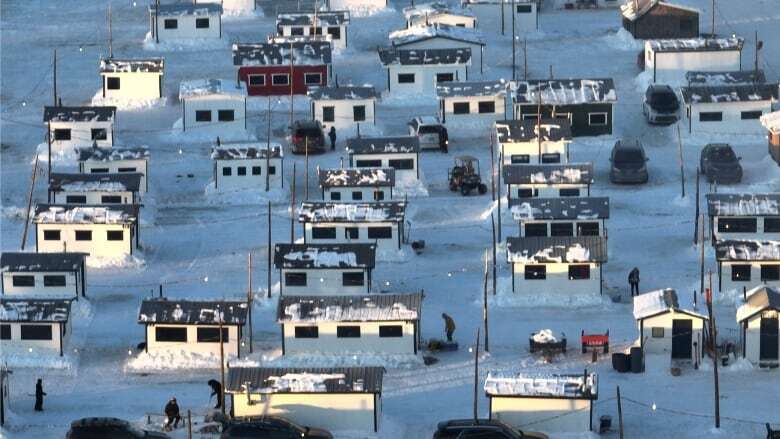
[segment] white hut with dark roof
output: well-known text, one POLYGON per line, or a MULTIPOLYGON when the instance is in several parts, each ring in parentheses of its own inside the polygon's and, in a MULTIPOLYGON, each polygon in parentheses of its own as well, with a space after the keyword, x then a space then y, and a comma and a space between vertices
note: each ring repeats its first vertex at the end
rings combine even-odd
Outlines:
POLYGON ((139 187, 139 193, 142 195, 149 191, 148 181, 150 153, 148 147, 119 147, 115 146, 110 148, 94 147, 81 148, 77 149, 79 165, 79 172, 87 174, 97 174, 140 173, 142 177, 139 187))
POLYGON ((464 8, 451 7, 447 2, 437 1, 424 3, 414 3, 410 6, 404 8, 403 10, 406 21, 406 28, 417 26, 426 26, 440 24, 459 27, 470 28, 477 28, 477 20, 471 10, 464 8))
POLYGON ((780 193, 711 193, 706 195, 710 229, 710 235, 713 246, 721 240, 750 240, 765 241, 780 240, 780 193))
POLYGON ((376 261, 376 245, 367 243, 341 244, 289 244, 281 243, 274 246, 274 267, 279 270, 280 282, 280 295, 342 295, 367 294, 371 292, 372 274, 376 261))
POLYGON ((571 128, 568 119, 545 119, 528 118, 520 120, 504 120, 495 122, 496 136, 499 146, 499 152, 503 157, 503 164, 516 164, 569 163, 569 145, 572 141, 571 128))
POLYGON ((592 163, 570 163, 568 164, 546 164, 536 165, 518 164, 504 165, 502 169, 502 177, 508 188, 507 193, 508 202, 512 203, 514 199, 574 197, 590 196, 590 187, 594 182, 592 163))
POLYGON ((530 237, 539 236, 543 237, 566 236, 607 236, 606 220, 609 219, 610 210, 609 197, 573 197, 571 198, 545 198, 511 199, 509 205, 513 219, 519 223, 519 237, 530 237))
POLYGON ((467 48, 471 51, 472 64, 476 71, 478 65, 480 74, 483 72, 483 54, 486 43, 480 32, 475 29, 436 23, 428 26, 414 26, 407 29, 394 31, 389 34, 391 46, 401 49, 414 49, 412 50, 467 48))
POLYGON ((749 134, 760 134, 764 132, 760 120, 763 116, 772 112, 773 105, 778 101, 778 83, 765 84, 693 85, 681 88, 682 104, 690 133, 749 134))
POLYGON ((350 19, 350 15, 349 11, 343 11, 333 10, 331 11, 319 11, 315 13, 309 12, 287 13, 280 13, 277 17, 276 21, 277 35, 287 37, 310 37, 325 36, 334 49, 343 49, 349 47, 348 30, 350 19))
POLYGON ((780 327, 777 322, 780 314, 780 293, 775 287, 759 286, 748 293, 746 302, 737 309, 736 318, 741 330, 740 337, 742 349, 742 357, 747 359, 752 363, 761 367, 778 367, 778 352, 780 348, 780 327))
POLYGON ((508 119, 507 108, 507 90, 508 84, 503 80, 496 81, 460 82, 438 84, 436 91, 439 102, 439 118, 446 124, 449 129, 468 133, 473 137, 478 135, 482 129, 492 127, 496 121, 508 119))
POLYGON ((396 137, 367 137, 349 138, 346 143, 346 149, 349 155, 349 167, 360 169, 367 168, 393 168, 396 180, 418 180, 420 176, 419 161, 420 148, 419 143, 419 138, 415 136, 398 136, 396 137))
POLYGON ((387 91, 393 96, 429 96, 433 98, 436 94, 436 88, 438 84, 452 82, 467 81, 471 59, 471 48, 417 49, 384 48, 379 50, 380 61, 387 72, 387 91))
POLYGON ((221 18, 222 10, 221 4, 213 3, 198 4, 192 3, 171 3, 167 4, 149 5, 150 23, 150 32, 146 35, 157 43, 175 42, 183 40, 222 39, 222 22, 221 18))
POLYGON ((738 37, 722 38, 712 38, 696 37, 698 38, 662 39, 644 41, 644 70, 652 75, 652 81, 662 83, 682 79, 687 71, 737 71, 742 70, 742 61, 741 57, 744 40, 738 37))
POLYGON ((697 366, 704 356, 705 337, 704 326, 708 318, 693 311, 681 308, 678 301, 678 297, 674 289, 668 288, 644 293, 634 297, 633 302, 633 314, 636 321, 639 336, 638 344, 646 354, 659 354, 669 352, 672 360, 682 360, 693 361, 697 366))
POLYGON ((216 192, 231 192, 248 190, 257 192, 265 189, 267 180, 269 189, 280 189, 284 187, 284 158, 281 143, 271 142, 270 157, 268 153, 268 144, 261 142, 242 142, 240 143, 224 143, 216 145, 212 150, 211 157, 213 161, 213 178, 216 192))
POLYGON ((98 174, 72 173, 52 173, 49 179, 49 202, 53 204, 82 204, 87 205, 140 204, 140 187, 143 174, 139 173, 98 174))
POLYGON ((393 188, 395 184, 395 170, 391 168, 376 168, 319 169, 318 173, 319 181, 322 192, 323 201, 378 201, 391 200, 393 196, 393 188))
POLYGON ((376 103, 379 96, 373 86, 331 86, 329 87, 312 87, 307 94, 311 100, 311 118, 320 122, 326 132, 333 126, 338 133, 344 131, 348 133, 359 132, 361 126, 376 126, 376 103))
POLYGON ((718 266, 718 291, 723 292, 735 290, 741 292, 748 290, 760 285, 780 287, 780 241, 740 240, 720 240, 715 245, 715 253, 718 266))
POLYGON ((0 291, 4 296, 25 297, 41 297, 64 296, 73 297, 86 296, 86 270, 84 253, 35 253, 3 252, 0 256, 0 271, 2 275, 0 282, 0 291))
POLYGON ((33 356, 39 352, 47 352, 63 356, 64 352, 71 330, 70 318, 71 306, 71 300, 47 299, 0 299, 0 349, 9 354, 15 350, 24 356, 26 352, 33 356))
POLYGON ((247 95, 245 86, 241 82, 218 79, 204 79, 200 80, 183 81, 180 84, 179 99, 182 104, 181 130, 185 132, 194 129, 195 133, 203 132, 204 128, 208 130, 216 130, 222 133, 236 133, 240 136, 244 134, 247 126, 246 109, 246 101, 247 95))
POLYGON ((164 67, 164 60, 160 58, 140 59, 123 59, 109 58, 100 60, 99 70, 102 81, 102 97, 116 100, 129 101, 152 100, 162 98, 164 67))
POLYGON ((116 107, 112 106, 45 106, 44 111, 43 121, 47 126, 52 142, 52 148, 59 151, 71 149, 80 146, 88 146, 109 147, 113 146, 113 129, 116 112, 116 107))

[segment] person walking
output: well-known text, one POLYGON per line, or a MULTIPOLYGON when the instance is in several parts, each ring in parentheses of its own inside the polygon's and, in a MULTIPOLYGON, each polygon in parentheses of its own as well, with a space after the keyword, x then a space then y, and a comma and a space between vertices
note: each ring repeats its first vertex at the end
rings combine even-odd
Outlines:
POLYGON ((42 379, 37 379, 35 394, 35 404, 34 411, 43 411, 43 396, 47 395, 43 390, 42 383, 42 379))
POLYGON ((444 319, 446 336, 448 342, 452 342, 453 334, 456 328, 455 323, 451 316, 445 313, 442 313, 442 318, 444 319))
POLYGON ((208 383, 212 390, 210 397, 217 396, 217 401, 216 406, 213 408, 217 409, 221 408, 222 402, 222 387, 219 381, 212 379, 208 381, 208 383))
POLYGON ((331 151, 335 150, 336 141, 337 137, 336 134, 336 130, 334 126, 331 126, 329 132, 328 131, 328 136, 330 140, 331 146, 331 151))
POLYGON ((629 274, 628 281, 630 285, 631 293, 632 297, 638 295, 639 295, 639 291, 640 273, 638 268, 634 267, 629 274))
POLYGON ((164 408, 164 412, 166 416, 166 422, 164 428, 169 429, 173 429, 178 428, 178 424, 181 420, 180 411, 179 407, 175 398, 171 398, 164 408), (173 425, 171 428, 171 423, 173 425))

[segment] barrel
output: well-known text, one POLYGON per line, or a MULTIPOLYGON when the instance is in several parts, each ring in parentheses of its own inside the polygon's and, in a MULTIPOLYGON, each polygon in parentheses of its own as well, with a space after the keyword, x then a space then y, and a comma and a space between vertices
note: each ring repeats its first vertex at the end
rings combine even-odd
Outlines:
POLYGON ((612 363, 613 369, 621 373, 629 372, 630 366, 628 355, 624 353, 613 353, 612 358, 612 363))
POLYGON ((644 367, 643 366, 643 352, 641 347, 631 347, 630 354, 630 367, 632 373, 639 373, 643 372, 644 367))

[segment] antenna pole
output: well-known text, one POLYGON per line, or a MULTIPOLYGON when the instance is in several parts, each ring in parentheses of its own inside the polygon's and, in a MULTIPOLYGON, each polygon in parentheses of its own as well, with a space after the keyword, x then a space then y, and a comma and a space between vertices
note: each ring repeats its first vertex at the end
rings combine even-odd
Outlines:
POLYGON ((268 210, 268 216, 267 220, 268 224, 268 241, 267 264, 267 298, 271 299, 271 270, 272 248, 271 223, 272 219, 271 204, 270 199, 267 206, 268 210))
POLYGON ((112 41, 112 11, 111 4, 109 1, 108 10, 108 58, 111 59, 113 58, 112 41))
POLYGON ((478 418, 478 395, 479 373, 479 349, 480 329, 478 326, 477 330, 476 341, 475 354, 474 379, 473 402, 473 419, 476 421, 478 418))
POLYGON ((54 49, 53 60, 53 96, 54 104, 55 108, 58 104, 57 85, 57 53, 56 49, 54 49))

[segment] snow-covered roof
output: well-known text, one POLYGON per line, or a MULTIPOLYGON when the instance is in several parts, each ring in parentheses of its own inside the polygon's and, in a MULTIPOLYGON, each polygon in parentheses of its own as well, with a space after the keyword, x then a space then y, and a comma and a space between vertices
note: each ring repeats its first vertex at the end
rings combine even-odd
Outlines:
POLYGON ((71 305, 71 300, 58 299, 0 299, 0 321, 5 322, 68 322, 71 305))
POLYGON ((68 192, 138 192, 143 174, 139 173, 91 174, 93 173, 52 173, 49 180, 49 190, 55 192, 65 191, 68 192))
POLYGON ((591 163, 571 163, 567 164, 514 164, 504 165, 502 169, 502 175, 503 179, 506 184, 592 184, 594 180, 593 175, 593 167, 591 163))
POLYGON ((608 219, 610 211, 609 197, 564 197, 562 198, 550 198, 510 199, 510 209, 515 221, 544 220, 581 220, 608 219))
POLYGON ((283 393, 330 393, 334 394, 347 393, 381 393, 383 376, 385 369, 381 367, 319 368, 282 368, 260 367, 231 367, 228 371, 225 389, 227 393, 242 393, 246 392, 266 394, 283 393))
POLYGON ((54 271, 67 272, 81 270, 84 266, 87 253, 42 253, 20 252, 3 252, 0 256, 0 272, 56 272, 54 271))
POLYGON ((644 319, 671 311, 684 313, 698 318, 706 319, 707 318, 694 312, 685 310, 679 308, 679 303, 677 294, 675 290, 671 288, 665 288, 648 292, 634 297, 633 302, 633 314, 636 320, 644 319))
POLYGON ((199 80, 180 81, 179 98, 181 100, 206 96, 217 95, 223 95, 233 97, 240 97, 245 98, 247 94, 246 89, 243 82, 233 80, 217 79, 197 79, 199 80))
POLYGON ((596 78, 592 79, 580 79, 538 80, 518 81, 513 99, 517 103, 538 105, 541 101, 541 105, 571 105, 591 103, 613 103, 617 101, 616 90, 612 78, 596 78))
POLYGON ((319 180, 320 186, 324 188, 345 187, 393 187, 395 184, 395 170, 392 168, 338 168, 334 169, 319 169, 319 180))
POLYGON ((127 73, 131 72, 148 73, 162 73, 164 70, 164 62, 163 58, 135 59, 123 59, 110 58, 108 59, 100 59, 100 73, 127 73))
POLYGON ((282 323, 352 322, 403 321, 419 320, 422 300, 422 293, 412 293, 410 294, 387 294, 323 296, 282 296, 279 301, 277 311, 277 322, 282 323))
POLYGON ((598 381, 596 373, 564 374, 547 374, 531 373, 509 370, 511 371, 489 371, 484 384, 484 389, 488 397, 552 398, 559 399, 579 399, 594 400, 598 399, 598 381))
POLYGON ((350 15, 349 11, 319 11, 317 12, 283 13, 278 14, 276 22, 277 26, 312 26, 316 20, 318 27, 333 26, 341 26, 350 22, 350 15))
POLYGON ((744 102, 767 101, 776 102, 778 98, 778 83, 771 84, 731 84, 715 86, 695 86, 681 87, 681 94, 684 102, 688 104, 713 103, 744 102))
POLYGON ((351 223, 374 222, 402 222, 404 217, 406 203, 401 201, 385 201, 383 202, 355 203, 313 202, 303 202, 299 210, 299 221, 303 223, 351 223))
POLYGON ((439 38, 460 42, 485 46, 485 41, 481 34, 475 29, 449 25, 438 23, 427 26, 413 26, 407 29, 399 30, 390 33, 389 38, 393 46, 399 46, 432 39, 439 38))
POLYGON ((283 243, 275 245, 274 264, 276 269, 290 268, 301 269, 354 268, 373 268, 375 264, 376 245, 368 243, 330 244, 292 244, 283 243))
POLYGON ((717 216, 780 216, 780 193, 711 193, 706 195, 708 208, 708 214, 710 217, 717 216))
POLYGON ((349 154, 382 154, 405 153, 415 153, 419 152, 419 139, 415 136, 399 136, 395 137, 370 137, 348 138, 346 144, 346 148, 349 154))
POLYGON ((474 17, 474 15, 469 9, 463 8, 453 8, 445 2, 437 1, 432 2, 413 4, 412 6, 404 7, 403 10, 406 20, 409 21, 419 18, 432 17, 439 15, 450 15, 468 17, 474 17))
POLYGON ((244 43, 232 44, 233 66, 277 66, 282 65, 289 66, 292 60, 292 65, 329 65, 332 61, 332 48, 330 42, 322 40, 292 40, 288 42, 244 43))
POLYGON ((99 147, 93 146, 76 149, 79 156, 78 161, 93 161, 106 162, 122 160, 130 160, 147 159, 151 156, 148 147, 133 147, 127 148, 115 146, 111 147, 99 147))
POLYGON ((180 2, 181 3, 175 3, 155 5, 153 4, 149 6, 150 13, 155 14, 159 17, 183 16, 192 15, 197 16, 218 15, 222 15, 222 6, 218 3, 204 3, 200 2, 196 4, 180 2))
POLYGON ((685 75, 687 81, 689 85, 707 85, 711 86, 741 84, 759 84, 767 82, 763 70, 747 70, 745 71, 687 71, 685 75))
POLYGON ((197 325, 215 325, 221 322, 225 325, 243 325, 246 321, 248 310, 248 306, 245 301, 229 300, 181 300, 169 298, 145 298, 141 304, 138 317, 138 323, 145 324, 174 324, 197 325))
POLYGON ((44 109, 43 122, 111 122, 115 119, 116 110, 116 106, 46 106, 44 109))
POLYGON ((723 240, 717 242, 715 247, 717 261, 780 261, 780 241, 741 240, 723 240))
POLYGON ((139 205, 120 204, 112 205, 89 205, 89 206, 66 204, 38 204, 35 209, 35 215, 33 221, 40 224, 130 224, 137 222, 139 205))
POLYGON ((495 5, 515 3, 516 4, 531 3, 537 0, 462 0, 462 4, 467 6, 468 5, 495 5))
POLYGON ((542 119, 538 124, 536 119, 525 119, 523 120, 504 120, 495 122, 498 143, 515 143, 535 141, 541 136, 541 141, 572 141, 571 127, 570 122, 566 119, 542 119))
POLYGON ((666 7, 678 10, 699 14, 699 11, 695 9, 686 7, 679 5, 668 3, 662 0, 626 0, 625 4, 621 5, 621 12, 623 16, 629 20, 634 21, 637 19, 642 17, 656 6, 660 4, 666 7))
POLYGON ((435 66, 440 65, 465 64, 470 65, 471 59, 471 48, 425 49, 411 49, 383 48, 378 51, 381 63, 385 66, 392 65, 431 65, 435 66))
POLYGON ((776 310, 780 311, 780 292, 774 287, 764 285, 760 285, 752 289, 746 293, 747 301, 738 308, 736 314, 736 318, 737 322, 741 322, 765 310, 776 310))
POLYGON ((307 95, 313 100, 326 100, 330 101, 337 100, 358 100, 377 99, 380 95, 373 86, 368 85, 362 86, 353 86, 341 86, 313 87, 309 88, 307 95))
POLYGON ((583 236, 579 237, 507 237, 507 262, 527 264, 536 263, 582 263, 593 262, 602 263, 607 261, 607 243, 606 238, 599 236, 583 236))
MULTIPOLYGON (((261 142, 255 143, 250 143, 222 144, 212 149, 211 158, 214 160, 234 160, 257 159, 263 159, 267 158, 267 146, 261 142)), ((270 158, 280 158, 283 156, 282 147, 278 142, 271 142, 271 153, 270 158)))
POLYGON ((760 120, 762 124, 770 133, 775 134, 780 134, 780 111, 773 111, 775 112, 768 113, 761 116, 760 120))
POLYGON ((646 48, 658 53, 667 52, 689 52, 712 51, 731 51, 736 50, 741 51, 745 41, 740 37, 720 38, 705 38, 676 39, 667 39, 647 40, 645 43, 646 48))
POLYGON ((497 97, 506 95, 508 83, 502 79, 495 81, 454 82, 437 85, 436 90, 438 98, 459 97, 469 97, 492 96, 497 97))

